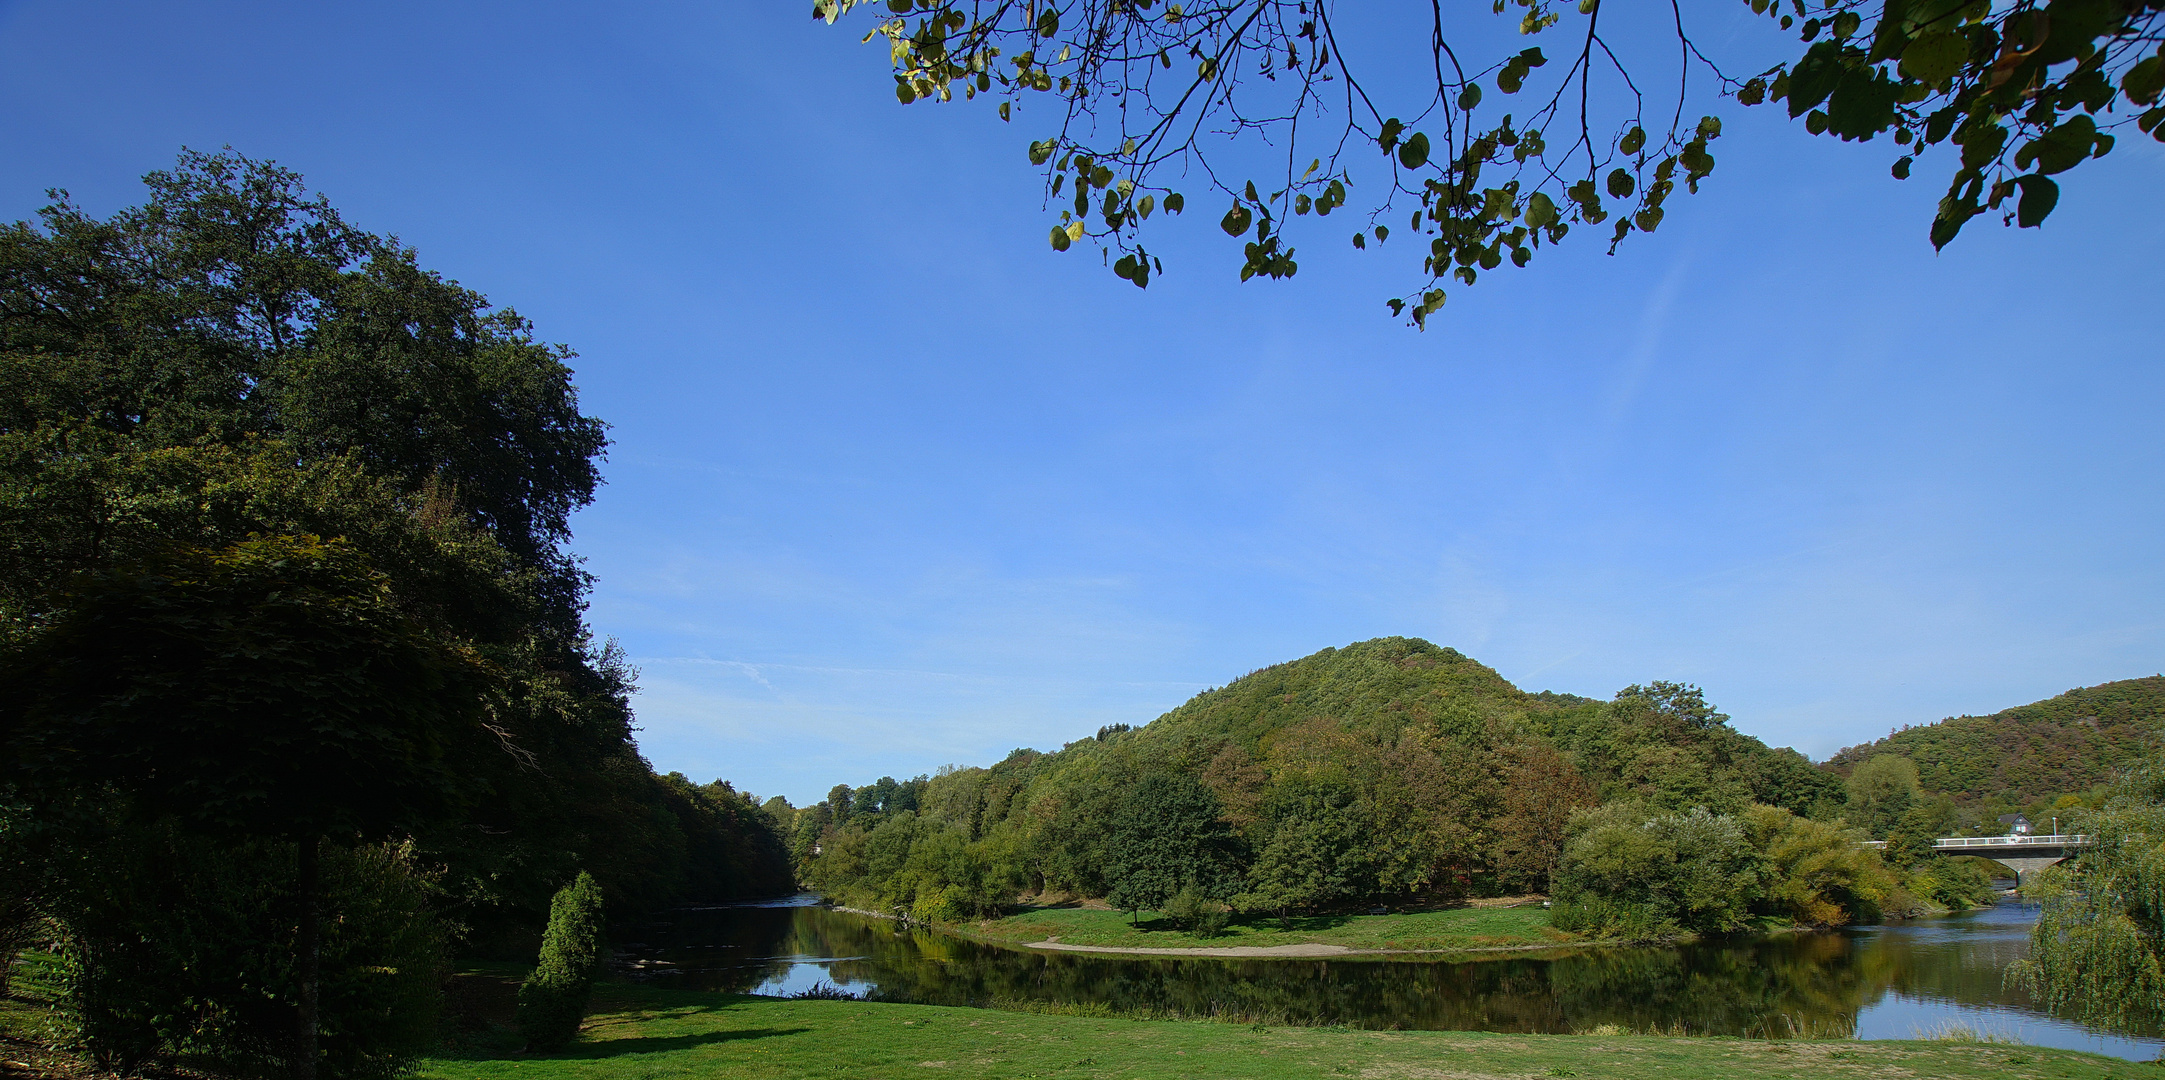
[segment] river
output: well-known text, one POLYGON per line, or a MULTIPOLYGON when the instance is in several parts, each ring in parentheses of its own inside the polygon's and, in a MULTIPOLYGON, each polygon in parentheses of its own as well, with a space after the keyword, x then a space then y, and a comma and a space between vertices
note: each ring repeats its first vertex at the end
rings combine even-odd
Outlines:
POLYGON ((619 949, 635 976, 687 988, 786 996, 822 983, 874 1000, 945 1005, 982 1005, 1030 1001, 1357 1027, 1567 1033, 1602 1029, 1758 1037, 1917 1038, 1958 1028, 2038 1046, 2087 1050, 2135 1060, 2158 1058, 2165 1038, 2106 1036, 2044 1013, 2023 991, 2002 982, 2007 965, 2024 954, 2036 907, 2011 901, 1968 913, 1831 932, 1723 939, 1680 946, 1588 949, 1467 960, 1418 958, 1254 959, 1127 957, 1007 948, 821 907, 809 895, 763 903, 681 911, 638 929, 619 949))

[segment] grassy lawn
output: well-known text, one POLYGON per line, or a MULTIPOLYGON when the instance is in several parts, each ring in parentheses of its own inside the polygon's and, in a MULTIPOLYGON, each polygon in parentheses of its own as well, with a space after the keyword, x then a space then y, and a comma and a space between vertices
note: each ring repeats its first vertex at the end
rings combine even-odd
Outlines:
POLYGON ((470 1054, 425 1060, 418 1075, 426 1080, 793 1080, 797 1078, 876 1080, 911 1077, 1163 1080, 1215 1078, 1306 1080, 1335 1077, 1477 1080, 1485 1077, 1695 1080, 2036 1077, 2075 1080, 2146 1077, 2157 1069, 2087 1054, 1994 1044, 1934 1042, 1781 1042, 1649 1036, 1553 1036, 1254 1027, 1217 1023, 1120 1020, 971 1009, 853 1002, 769 1000, 611 984, 598 988, 595 1014, 572 1049, 552 1057, 492 1056, 477 1042, 470 1054))
POLYGON ((1171 922, 1144 912, 1136 929, 1125 913, 1073 907, 1039 909, 967 926, 965 931, 988 940, 1022 944, 1054 937, 1066 944, 1120 947, 1176 948, 1285 945, 1315 943, 1362 949, 1443 950, 1564 944, 1578 939, 1551 927, 1547 910, 1536 907, 1459 909, 1398 914, 1295 917, 1287 925, 1270 916, 1239 916, 1217 937, 1201 938, 1174 928, 1171 922))

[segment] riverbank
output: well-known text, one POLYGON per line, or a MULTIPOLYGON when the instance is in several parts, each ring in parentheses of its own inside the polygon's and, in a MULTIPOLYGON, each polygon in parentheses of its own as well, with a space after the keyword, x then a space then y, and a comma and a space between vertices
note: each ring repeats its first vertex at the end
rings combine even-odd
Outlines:
POLYGON ((1286 920, 1264 915, 1237 916, 1217 936, 1200 937, 1153 913, 1142 913, 1134 926, 1126 913, 1080 907, 1043 908, 960 927, 968 935, 995 943, 1064 951, 1118 952, 1144 955, 1313 956, 1408 952, 1484 952, 1544 949, 1589 943, 1552 926, 1545 908, 1527 906, 1470 908, 1374 915, 1301 916, 1286 920))
POLYGON ((1338 1076, 1401 1078, 1599 1077, 1612 1080, 1740 1080, 1908 1075, 1963 1080, 1994 1078, 2104 1080, 2137 1076, 2140 1066, 2091 1054, 1974 1042, 1769 1041, 1636 1035, 1524 1035, 1469 1032, 1372 1031, 1198 1022, 1142 1021, 1010 1011, 841 1001, 767 999, 681 991, 611 981, 598 987, 594 1010, 575 1045, 558 1056, 530 1057, 507 1052, 502 1032, 470 1034, 466 1051, 422 1061, 416 1076, 430 1080, 765 1080, 782 1077, 890 1080, 895 1077, 1002 1078, 1036 1076, 1138 1080, 1302 1080, 1338 1076))

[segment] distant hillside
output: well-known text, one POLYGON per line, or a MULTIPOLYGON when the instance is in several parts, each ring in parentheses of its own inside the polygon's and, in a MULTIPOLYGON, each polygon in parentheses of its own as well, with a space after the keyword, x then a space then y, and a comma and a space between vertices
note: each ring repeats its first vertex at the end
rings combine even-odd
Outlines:
POLYGON ((1115 881, 1134 881, 1161 837, 1208 837, 1208 852, 1163 858, 1228 887, 1252 887, 1281 909, 1383 898, 1441 898, 1546 891, 1573 811, 1627 799, 1655 813, 1705 807, 1724 814, 1761 802, 1803 812, 1840 807, 1843 781, 1793 750, 1772 748, 1733 729, 1695 687, 1656 681, 1624 689, 1608 702, 1565 694, 1528 694, 1465 654, 1418 639, 1397 637, 1359 642, 1261 669, 1201 694, 1142 727, 1112 724, 1051 754, 1020 750, 992 767, 945 769, 938 776, 837 787, 819 804, 793 811, 792 828, 803 880, 831 894, 928 911, 994 911, 1016 892, 1108 897, 1115 881))
POLYGON ((1918 768, 1920 784, 1926 791, 1945 794, 1964 806, 1989 803, 2020 807, 2057 794, 2079 793, 2110 780, 2114 771, 2138 755, 2165 722, 2165 675, 2103 683, 1986 716, 1960 716, 1923 726, 1907 727, 1873 743, 1845 748, 1826 761, 1826 767, 1843 774, 1877 754, 1894 753, 1911 759, 1918 768))
MULTIPOLYGON (((1793 749, 1771 747, 1735 731, 1691 690, 1696 723, 1674 714, 1678 703, 1628 695, 1610 703, 1569 694, 1527 693, 1460 651, 1415 638, 1389 637, 1354 643, 1255 671, 1222 688, 1203 692, 1136 733, 1159 746, 1215 747, 1229 743, 1258 758, 1302 734, 1318 716, 1373 742, 1388 742, 1411 732, 1492 753, 1511 746, 1545 746, 1561 752, 1606 800, 1638 796, 1662 805, 1735 807, 1755 800, 1806 812, 1820 799, 1841 799, 1840 788, 1793 749)), ((1201 762, 1210 758, 1190 751, 1185 756, 1201 762)))
POLYGON ((1253 753, 1264 739, 1282 729, 1323 715, 1349 728, 1393 734, 1410 725, 1465 740, 1482 738, 1493 724, 1511 725, 1531 711, 1556 707, 1518 689, 1493 670, 1453 649, 1412 638, 1380 638, 1335 648, 1254 671, 1228 685, 1201 693, 1144 728, 1149 738, 1234 741, 1253 753))

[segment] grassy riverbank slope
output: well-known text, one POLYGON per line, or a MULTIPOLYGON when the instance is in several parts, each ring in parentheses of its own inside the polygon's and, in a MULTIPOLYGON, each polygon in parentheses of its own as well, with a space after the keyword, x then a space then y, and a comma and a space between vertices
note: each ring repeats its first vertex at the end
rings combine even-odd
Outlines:
POLYGON ((1538 907, 1473 908, 1377 915, 1297 916, 1285 921, 1266 915, 1239 915, 1217 936, 1205 938, 1175 928, 1171 921, 1150 912, 1141 913, 1135 926, 1124 912, 1074 907, 1036 909, 999 919, 970 924, 963 929, 975 936, 1000 943, 1027 944, 1054 938, 1061 944, 1122 948, 1191 948, 1270 947, 1303 944, 1333 945, 1358 950, 1465 950, 1503 948, 1533 948, 1574 943, 1579 938, 1551 927, 1547 911, 1538 907))
POLYGON ((1733 1080, 1900 1076, 2130 1080, 2154 1069, 2082 1053, 1993 1044, 1938 1042, 1767 1041, 1651 1036, 1558 1036, 1259 1027, 1209 1022, 1140 1021, 974 1009, 832 1001, 772 1000, 609 984, 599 988, 595 1014, 572 1049, 550 1058, 488 1053, 482 1036, 471 1054, 423 1061, 417 1080, 773 1080, 778 1077, 883 1080, 913 1076, 953 1078, 1061 1078, 1310 1080, 1341 1076, 1404 1078, 1599 1077, 1609 1080, 1733 1080))

